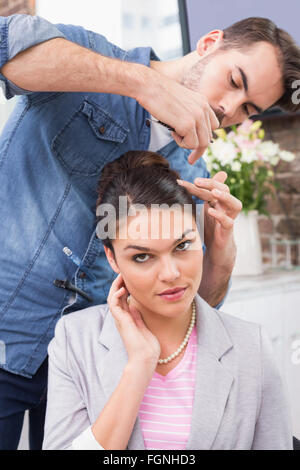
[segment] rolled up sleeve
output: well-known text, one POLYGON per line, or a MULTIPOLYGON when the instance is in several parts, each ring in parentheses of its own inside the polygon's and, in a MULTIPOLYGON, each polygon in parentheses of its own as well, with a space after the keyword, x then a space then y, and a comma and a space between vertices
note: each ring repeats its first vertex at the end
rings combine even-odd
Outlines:
MULTIPOLYGON (((10 60, 19 53, 33 46, 54 38, 65 38, 65 35, 54 25, 41 17, 22 14, 17 14, 6 17, 0 16, 0 69, 10 60)), ((20 95, 32 93, 31 91, 22 89, 9 80, 0 73, 0 82, 6 99, 9 99, 16 95, 20 95)))

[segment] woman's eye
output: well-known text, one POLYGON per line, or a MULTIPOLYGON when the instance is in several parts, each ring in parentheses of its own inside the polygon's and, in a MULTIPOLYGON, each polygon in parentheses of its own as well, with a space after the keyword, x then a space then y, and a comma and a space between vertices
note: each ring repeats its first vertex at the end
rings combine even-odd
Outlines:
POLYGON ((179 251, 183 251, 187 250, 191 243, 191 240, 186 240, 186 241, 181 243, 178 245, 177 245, 176 249, 179 251))
POLYGON ((134 261, 140 263, 142 263, 148 260, 149 259, 149 255, 147 254, 138 254, 140 255, 135 255, 133 258, 134 261))

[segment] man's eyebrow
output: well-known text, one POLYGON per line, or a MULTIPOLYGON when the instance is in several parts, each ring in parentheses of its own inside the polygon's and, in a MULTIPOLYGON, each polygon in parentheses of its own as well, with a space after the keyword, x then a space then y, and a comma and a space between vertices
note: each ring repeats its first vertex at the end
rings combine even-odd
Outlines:
MULTIPOLYGON (((152 251, 156 251, 147 247, 145 247, 137 245, 127 245, 124 249, 124 251, 128 249, 135 249, 141 251, 149 252, 152 251)), ((181 237, 175 240, 172 244, 172 246, 174 245, 183 239, 188 233, 193 232, 194 232, 194 229, 187 229, 182 235, 181 237)))
MULTIPOLYGON (((243 70, 243 69, 238 66, 237 67, 241 75, 243 83, 244 88, 247 94, 248 90, 248 80, 246 75, 243 70)), ((251 102, 249 102, 247 103, 255 109, 256 109, 257 113, 259 114, 263 112, 263 109, 260 107, 251 102)))

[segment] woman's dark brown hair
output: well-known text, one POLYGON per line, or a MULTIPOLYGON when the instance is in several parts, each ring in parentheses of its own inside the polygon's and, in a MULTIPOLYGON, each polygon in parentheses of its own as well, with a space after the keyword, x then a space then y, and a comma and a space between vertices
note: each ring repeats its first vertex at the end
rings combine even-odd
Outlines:
MULTIPOLYGON (((133 205, 141 204, 148 208, 153 204, 167 204, 170 208, 174 203, 183 206, 188 203, 192 209, 192 213, 196 218, 196 205, 192 197, 184 187, 180 186, 176 180, 181 178, 178 173, 170 168, 168 161, 160 155, 156 153, 148 151, 129 151, 114 161, 106 165, 103 170, 98 186, 97 210, 100 204, 109 204, 114 207, 117 219, 119 211, 120 196, 126 196, 128 209, 133 205)), ((104 245, 112 249, 112 241, 109 237, 102 240, 104 245)), ((97 216, 97 222, 100 222, 104 216, 97 216)))

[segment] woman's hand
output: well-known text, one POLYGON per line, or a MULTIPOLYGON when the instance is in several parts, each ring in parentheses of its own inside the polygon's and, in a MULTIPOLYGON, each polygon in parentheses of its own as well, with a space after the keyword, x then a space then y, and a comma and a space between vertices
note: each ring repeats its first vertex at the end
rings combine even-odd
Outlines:
POLYGON ((183 186, 193 195, 204 201, 204 241, 206 248, 205 254, 203 260, 203 272, 201 284, 198 292, 211 306, 215 307, 223 300, 228 288, 229 281, 234 265, 236 254, 236 247, 234 239, 234 222, 242 208, 242 203, 230 193, 229 187, 224 183, 227 177, 227 173, 220 171, 212 178, 196 178, 194 184, 180 180, 179 183, 183 186))
POLYGON ((234 264, 236 249, 233 234, 234 221, 242 209, 242 202, 230 194, 230 188, 224 183, 228 175, 222 171, 210 178, 196 178, 194 184, 183 180, 178 180, 178 183, 183 186, 193 195, 204 201, 204 241, 211 263, 216 266, 221 266, 232 270, 234 264))
POLYGON ((156 368, 161 349, 159 342, 146 326, 139 311, 134 307, 128 305, 127 298, 129 294, 126 288, 122 275, 120 273, 113 282, 107 299, 109 307, 119 332, 125 345, 128 355, 128 363, 141 363, 154 369, 156 368))

